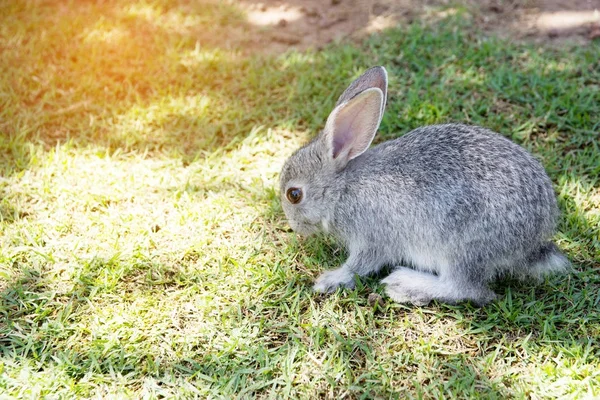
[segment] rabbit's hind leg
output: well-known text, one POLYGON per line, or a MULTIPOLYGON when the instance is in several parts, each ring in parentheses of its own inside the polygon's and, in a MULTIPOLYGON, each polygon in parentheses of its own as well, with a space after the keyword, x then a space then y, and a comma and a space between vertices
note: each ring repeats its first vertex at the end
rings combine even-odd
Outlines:
POLYGON ((386 293, 395 301, 401 303, 411 303, 415 305, 425 305, 434 300, 453 304, 464 301, 471 301, 476 304, 481 306, 495 299, 496 295, 485 283, 474 282, 463 279, 450 278, 444 275, 438 276, 429 273, 417 271, 406 267, 399 267, 381 282, 386 284, 386 293))

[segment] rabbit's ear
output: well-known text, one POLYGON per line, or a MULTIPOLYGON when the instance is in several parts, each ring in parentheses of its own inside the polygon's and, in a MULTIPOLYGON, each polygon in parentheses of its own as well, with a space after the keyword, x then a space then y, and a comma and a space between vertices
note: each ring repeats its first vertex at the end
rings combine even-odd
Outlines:
POLYGON ((387 84, 388 86, 387 72, 385 68, 381 66, 377 66, 369 69, 353 82, 349 86, 338 99, 336 106, 348 101, 360 93, 370 88, 379 88, 383 94, 382 113, 385 106, 387 95, 387 84))
POLYGON ((342 104, 335 108, 328 118, 323 134, 323 138, 329 155, 336 165, 338 170, 346 166, 347 162, 363 153, 369 147, 380 124, 384 99, 382 91, 378 88, 371 88, 361 92, 349 101, 342 104))

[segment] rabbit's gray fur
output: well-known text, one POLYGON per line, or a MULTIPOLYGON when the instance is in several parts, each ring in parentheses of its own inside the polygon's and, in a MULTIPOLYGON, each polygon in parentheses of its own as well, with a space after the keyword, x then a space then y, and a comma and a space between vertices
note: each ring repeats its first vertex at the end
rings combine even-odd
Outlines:
MULTIPOLYGON (((385 265, 394 266, 394 271, 382 281, 389 296, 396 301, 423 305, 434 299, 451 303, 466 300, 482 305, 494 299, 495 294, 486 284, 500 275, 540 277, 544 274, 566 270, 568 261, 550 240, 559 214, 551 182, 540 163, 521 147, 500 135, 480 127, 457 124, 446 124, 418 128, 397 139, 379 144, 344 162, 332 158, 331 134, 326 130, 292 155, 283 166, 280 179, 282 205, 292 228, 303 235, 325 230, 345 244, 349 256, 342 267, 321 274, 314 287, 316 291, 329 292, 339 287, 353 287, 355 275, 362 276, 379 271, 385 265), (301 187, 305 196, 299 204, 292 204, 286 198, 286 190, 291 187, 301 187)), ((355 82, 344 93, 338 102, 338 108, 353 101, 355 97, 370 87, 378 88, 370 97, 374 99, 381 90, 384 106, 388 75, 381 66, 369 70, 355 82)), ((371 117, 379 125, 380 115, 371 117)), ((344 126, 352 128, 354 119, 344 126)))

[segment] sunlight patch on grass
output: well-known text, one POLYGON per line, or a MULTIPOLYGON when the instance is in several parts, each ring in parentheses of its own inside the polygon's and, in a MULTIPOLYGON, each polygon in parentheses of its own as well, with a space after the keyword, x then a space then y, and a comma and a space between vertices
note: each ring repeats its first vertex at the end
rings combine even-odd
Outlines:
POLYGON ((141 18, 152 25, 171 32, 184 33, 188 31, 192 28, 200 26, 204 21, 202 15, 187 15, 184 13, 176 11, 163 10, 155 4, 139 3, 128 5, 125 9, 125 15, 132 17, 137 17, 141 18))
POLYGON ((455 84, 460 85, 461 83, 466 85, 473 86, 482 86, 488 78, 487 72, 482 68, 476 68, 472 67, 465 70, 458 70, 455 66, 451 65, 450 66, 441 68, 439 69, 443 70, 444 79, 444 83, 451 84, 455 84))
MULTIPOLYGON (((144 157, 136 154, 109 155, 89 150, 83 152, 71 150, 68 146, 59 147, 50 153, 40 168, 27 170, 21 175, 5 181, 6 201, 16 202, 29 216, 9 225, 1 243, 7 257, 12 258, 36 250, 42 260, 51 260, 57 269, 58 283, 70 280, 83 259, 131 258, 138 252, 151 252, 154 256, 181 253, 200 246, 204 264, 216 261, 212 255, 228 251, 231 256, 240 245, 250 245, 255 239, 252 235, 248 236, 248 224, 260 216, 260 205, 264 200, 266 191, 273 191, 277 174, 283 162, 284 155, 291 152, 299 137, 280 131, 270 131, 264 136, 261 129, 257 129, 230 151, 220 150, 187 167, 176 160, 144 157), (33 226, 44 226, 43 230, 33 237, 29 232, 33 226)), ((196 100, 191 100, 190 107, 197 109, 196 100)), ((147 111, 142 114, 148 118, 155 118, 147 111)))
POLYGON ((558 352, 549 345, 541 351, 547 355, 543 358, 538 356, 539 363, 530 362, 527 367, 522 370, 522 376, 524 380, 522 384, 523 389, 530 388, 530 390, 534 388, 539 395, 543 397, 579 399, 579 398, 590 399, 600 394, 597 389, 593 389, 592 383, 600 378, 600 365, 598 360, 593 354, 591 347, 595 345, 594 340, 584 339, 579 343, 568 347, 560 346, 558 352))
MULTIPOLYGON (((93 148, 75 151, 67 145, 55 148, 40 166, 8 181, 6 188, 9 200, 18 202, 28 213, 28 217, 10 224, 0 242, 3 269, 9 282, 22 280, 22 272, 13 260, 27 259, 34 271, 31 282, 51 295, 52 303, 63 316, 58 320, 74 322, 59 347, 64 356, 56 360, 63 367, 73 364, 89 364, 94 375, 107 372, 104 366, 122 362, 124 369, 114 371, 114 382, 106 388, 115 391, 128 368, 144 366, 138 372, 147 373, 183 362, 188 350, 230 357, 239 356, 240 347, 252 347, 258 339, 268 340, 254 324, 241 324, 240 307, 249 307, 264 291, 265 271, 255 266, 272 262, 273 247, 280 239, 274 231, 265 232, 265 218, 272 218, 271 207, 277 192, 276 177, 283 161, 300 142, 302 134, 256 128, 246 138, 226 149, 221 149, 188 166, 172 159, 146 158, 142 155, 96 153, 93 148), (163 285, 174 280, 188 286, 189 290, 163 290, 163 285), (33 226, 41 228, 34 238, 29 233, 33 226), (88 299, 79 302, 80 295, 88 299)), ((40 338, 46 337, 51 326, 41 328, 40 338)), ((143 377, 136 372, 135 378, 138 383, 143 377)))
POLYGON ((180 56, 181 59, 180 64, 188 68, 196 68, 203 65, 216 65, 223 62, 230 63, 238 62, 239 60, 235 52, 225 52, 219 49, 203 49, 198 42, 196 43, 194 49, 183 51, 180 56))
MULTIPOLYGON (((17 398, 38 398, 50 395, 55 396, 73 396, 72 387, 76 384, 76 380, 69 376, 61 366, 50 367, 46 368, 42 371, 33 363, 27 360, 22 360, 15 362, 9 358, 0 357, 0 388, 6 387, 21 388, 12 393, 17 398)), ((79 391, 80 395, 84 395, 89 392, 83 391, 79 391)))
POLYGON ((130 16, 136 17, 140 17, 146 20, 151 22, 155 21, 160 17, 163 12, 157 4, 149 4, 145 2, 135 2, 137 3, 128 4, 123 7, 123 14, 130 16))
POLYGON ((111 27, 103 26, 103 24, 98 24, 97 26, 88 30, 84 35, 83 42, 96 42, 100 41, 109 44, 118 45, 122 40, 128 37, 128 33, 122 29, 117 27, 111 27))
POLYGON ((122 10, 123 15, 130 17, 139 18, 156 27, 172 33, 182 34, 197 31, 199 27, 209 24, 220 26, 227 24, 240 23, 244 21, 243 13, 241 9, 237 8, 233 2, 229 1, 211 1, 204 1, 203 4, 193 4, 195 3, 182 4, 182 7, 172 7, 168 1, 161 1, 148 3, 144 1, 126 5, 122 10))
POLYGON ((563 231, 569 232, 577 226, 581 229, 586 232, 586 237, 565 237, 566 235, 561 235, 560 241, 576 256, 575 261, 578 262, 600 266, 597 261, 600 256, 600 196, 599 183, 596 178, 583 179, 570 174, 561 178, 559 182, 559 199, 564 205, 565 210, 563 215, 563 231))

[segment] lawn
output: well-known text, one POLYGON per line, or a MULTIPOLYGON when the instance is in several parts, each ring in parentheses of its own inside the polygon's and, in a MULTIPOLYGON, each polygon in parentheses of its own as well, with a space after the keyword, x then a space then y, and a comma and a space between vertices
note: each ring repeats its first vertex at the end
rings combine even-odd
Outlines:
POLYGON ((233 3, 210 1, 199 3, 173 0, 0 2, 0 398, 336 398, 498 398, 598 398, 600 392, 600 45, 550 47, 512 42, 476 31, 468 8, 435 21, 415 21, 353 43, 334 43, 321 50, 268 55, 203 39, 207 30, 226 37, 229 27, 245 27, 244 15, 233 3), (278 199, 277 180, 282 163, 299 145, 318 132, 344 87, 371 65, 385 65, 390 75, 389 101, 377 141, 395 138, 420 125, 453 121, 484 125, 514 140, 540 158, 552 179, 563 214, 555 241, 573 262, 574 272, 535 285, 510 281, 495 285, 501 299, 483 308, 437 304, 421 307, 399 305, 386 298, 376 276, 366 280, 357 289, 326 296, 311 292, 312 281, 325 269, 337 267, 345 257, 326 236, 302 240, 289 230, 278 199), (371 292, 383 295, 382 302, 368 302, 371 292))

